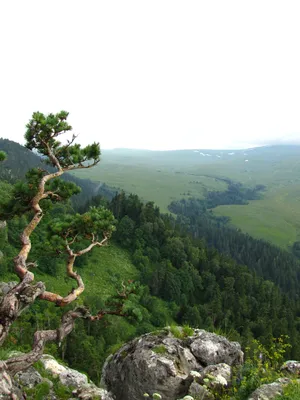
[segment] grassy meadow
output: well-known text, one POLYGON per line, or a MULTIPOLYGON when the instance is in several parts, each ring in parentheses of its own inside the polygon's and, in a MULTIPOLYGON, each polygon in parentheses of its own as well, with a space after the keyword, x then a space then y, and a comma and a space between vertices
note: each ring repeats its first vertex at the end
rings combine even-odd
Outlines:
MULTIPOLYGON (((126 251, 113 244, 108 244, 110 245, 100 248, 95 247, 90 254, 87 265, 76 268, 76 263, 74 268, 82 277, 85 284, 86 290, 80 297, 80 301, 87 296, 95 297, 100 296, 102 300, 116 292, 116 288, 122 280, 137 279, 139 274, 136 268, 132 263, 129 255, 126 251)), ((66 276, 66 266, 61 263, 58 272, 55 276, 41 273, 38 268, 33 271, 35 275, 35 280, 45 282, 47 290, 56 292, 63 296, 67 295, 74 285, 74 281, 66 276)), ((5 277, 5 280, 16 280, 16 275, 12 274, 5 277)))
POLYGON ((249 187, 259 184, 265 185, 266 189, 261 200, 252 201, 247 205, 243 206, 239 205, 221 206, 213 210, 216 215, 225 215, 230 217, 233 224, 243 231, 248 233, 257 238, 263 238, 283 248, 289 248, 295 240, 300 240, 300 146, 272 146, 246 150, 231 151, 205 150, 188 150, 164 152, 120 149, 103 151, 101 163, 97 167, 90 170, 77 171, 75 175, 84 178, 89 178, 96 182, 104 182, 109 185, 130 193, 135 193, 145 200, 154 201, 163 212, 167 212, 169 203, 175 199, 194 197, 202 198, 206 190, 227 190, 226 179, 240 182, 249 187))

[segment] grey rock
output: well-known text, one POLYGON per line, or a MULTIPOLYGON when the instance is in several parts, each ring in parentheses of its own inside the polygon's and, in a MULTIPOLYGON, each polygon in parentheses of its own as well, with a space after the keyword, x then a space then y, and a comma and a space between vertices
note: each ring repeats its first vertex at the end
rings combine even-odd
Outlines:
POLYGON ((248 400, 270 400, 275 398, 275 397, 283 394, 283 388, 291 381, 287 378, 279 378, 278 380, 270 384, 265 384, 261 386, 253 392, 250 396, 248 400))
POLYGON ((2 229, 6 228, 7 224, 6 221, 0 221, 0 229, 2 229))
POLYGON ((300 375, 300 362, 291 360, 287 361, 282 365, 281 370, 293 374, 300 375))
POLYGON ((212 400, 214 399, 214 395, 206 388, 201 385, 195 381, 190 385, 189 392, 189 394, 195 399, 208 400, 212 400))
POLYGON ((168 333, 162 332, 160 335, 154 335, 148 334, 134 340, 125 345, 114 355, 107 361, 103 369, 102 382, 114 394, 117 399, 127 400, 143 398, 145 392, 151 395, 156 392, 161 394, 164 400, 171 400, 179 398, 187 394, 188 388, 192 381, 192 377, 189 374, 192 369, 198 369, 201 367, 197 361, 183 341, 175 338, 168 333))
POLYGON ((190 372, 195 371, 201 373, 206 365, 226 363, 214 370, 216 374, 215 385, 226 386, 231 373, 230 366, 240 364, 243 360, 243 354, 238 343, 228 341, 226 338, 200 330, 196 330, 193 336, 181 339, 175 338, 168 330, 163 330, 158 335, 148 334, 142 336, 125 345, 115 354, 108 358, 103 368, 102 382, 115 396, 117 400, 127 400, 143 398, 145 392, 151 396, 154 392, 161 394, 164 400, 172 400, 181 398, 188 394, 189 388, 194 380, 190 372))
POLYGON ((92 400, 96 399, 105 400, 115 400, 112 394, 105 390, 106 389, 99 388, 94 385, 90 384, 88 384, 82 386, 78 389, 72 392, 72 393, 77 399, 84 400, 92 400))
POLYGON ((58 376, 61 383, 66 386, 71 387, 79 387, 88 383, 87 376, 75 370, 65 366, 61 364, 53 357, 49 355, 45 354, 41 357, 41 362, 46 370, 54 375, 58 376))
POLYGON ((195 330, 195 335, 189 340, 191 341, 190 348, 192 352, 199 362, 205 366, 218 364, 221 363, 225 363, 231 366, 234 365, 238 365, 243 363, 243 353, 241 350, 241 345, 237 342, 231 342, 224 337, 202 330, 195 330))
POLYGON ((209 388, 213 388, 215 390, 221 390, 224 388, 228 387, 230 385, 231 377, 231 367, 225 363, 221 363, 216 365, 211 365, 207 367, 202 371, 200 380, 201 382, 206 384, 209 388), (205 379, 209 378, 209 382, 204 382, 204 378, 205 379))
POLYGON ((62 384, 69 387, 79 387, 82 385, 87 384, 88 381, 87 376, 75 370, 68 368, 59 375, 59 378, 62 384))
POLYGON ((30 388, 32 388, 43 381, 43 379, 41 375, 32 367, 31 367, 26 370, 27 371, 22 371, 17 373, 14 378, 17 382, 23 386, 30 388))

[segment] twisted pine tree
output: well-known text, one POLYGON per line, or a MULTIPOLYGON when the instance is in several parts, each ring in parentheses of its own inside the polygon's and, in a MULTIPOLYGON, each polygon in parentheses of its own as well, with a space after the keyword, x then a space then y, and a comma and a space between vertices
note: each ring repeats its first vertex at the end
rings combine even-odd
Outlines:
MULTIPOLYGON (((19 200, 8 205, 7 215, 28 212, 30 217, 27 225, 20 236, 21 249, 14 259, 14 269, 19 278, 19 283, 8 292, 2 299, 0 305, 0 346, 4 342, 14 321, 18 318, 22 311, 38 299, 55 303, 59 308, 68 305, 78 298, 85 288, 84 283, 80 275, 73 269, 76 258, 91 251, 95 247, 102 247, 106 244, 114 228, 114 218, 111 212, 104 208, 92 208, 83 215, 77 214, 72 216, 68 216, 63 220, 53 220, 51 227, 51 232, 56 246, 67 253, 66 275, 76 281, 76 288, 66 295, 47 291, 45 282, 35 282, 34 275, 29 269, 35 264, 27 261, 31 250, 31 235, 43 218, 43 209, 47 209, 48 202, 55 202, 68 198, 79 190, 74 184, 62 181, 58 179, 64 172, 84 168, 90 168, 98 164, 100 160, 100 148, 98 143, 94 143, 83 148, 79 145, 74 143, 76 134, 63 145, 60 140, 64 134, 72 130, 67 121, 68 113, 62 110, 61 113, 45 115, 39 112, 34 113, 28 124, 25 136, 27 149, 38 151, 48 164, 55 168, 54 172, 50 173, 42 169, 35 169, 28 172, 27 181, 19 183, 14 187, 14 198, 19 200)), ((7 393, 9 385, 10 378, 16 373, 29 367, 41 357, 46 341, 61 341, 73 330, 75 318, 88 318, 93 321, 100 319, 107 314, 126 316, 123 306, 124 302, 133 290, 124 286, 122 291, 117 294, 120 300, 115 302, 115 308, 100 311, 92 317, 87 309, 80 307, 63 315, 60 328, 53 330, 39 331, 35 332, 32 350, 26 354, 8 359, 4 362, 0 362, 0 393, 7 393)), ((5 160, 5 153, 0 152, 0 160, 5 160)))

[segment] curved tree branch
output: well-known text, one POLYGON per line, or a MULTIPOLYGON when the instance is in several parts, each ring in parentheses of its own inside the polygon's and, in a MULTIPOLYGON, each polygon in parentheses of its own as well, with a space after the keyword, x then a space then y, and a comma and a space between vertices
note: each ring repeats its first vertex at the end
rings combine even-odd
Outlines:
POLYGON ((105 245, 108 239, 106 235, 101 242, 93 242, 88 246, 84 249, 81 250, 74 253, 70 246, 76 239, 77 235, 75 235, 73 239, 69 243, 66 239, 66 250, 68 254, 67 273, 68 276, 73 279, 77 282, 77 288, 72 290, 67 296, 63 297, 61 295, 47 291, 44 291, 39 297, 40 299, 48 301, 53 302, 59 307, 63 307, 69 304, 75 300, 81 295, 85 288, 84 282, 81 277, 77 272, 73 271, 73 268, 76 257, 83 255, 91 251, 94 246, 101 247, 105 245))
POLYGON ((32 351, 23 355, 11 358, 6 361, 6 366, 8 371, 11 376, 13 376, 20 371, 25 370, 40 359, 43 353, 46 343, 50 341, 56 341, 60 342, 72 331, 74 327, 75 319, 80 318, 88 318, 89 314, 88 310, 83 307, 80 307, 72 311, 70 311, 63 315, 62 320, 60 327, 56 330, 44 330, 35 332, 34 337, 34 341, 32 351))

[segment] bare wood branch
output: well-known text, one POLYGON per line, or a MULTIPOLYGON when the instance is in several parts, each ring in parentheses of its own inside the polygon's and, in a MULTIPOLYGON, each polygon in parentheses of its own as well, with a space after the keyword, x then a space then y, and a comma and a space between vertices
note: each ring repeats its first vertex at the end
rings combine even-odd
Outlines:
POLYGON ((89 252, 94 246, 100 247, 104 246, 107 242, 108 241, 108 237, 106 235, 103 240, 100 242, 92 242, 89 246, 84 249, 80 250, 81 251, 76 252, 76 256, 80 256, 89 252))
POLYGON ((29 223, 25 228, 22 233, 20 238, 22 246, 21 250, 18 255, 14 258, 15 270, 20 279, 23 279, 25 275, 28 271, 26 267, 26 263, 29 253, 31 249, 31 245, 30 236, 40 222, 43 216, 43 213, 39 203, 44 197, 45 189, 45 184, 50 180, 59 176, 63 174, 63 170, 44 176, 39 183, 38 190, 31 202, 31 208, 34 213, 33 217, 29 223))
POLYGON ((37 268, 38 266, 37 262, 30 262, 26 264, 26 267, 27 269, 32 268, 37 268))
POLYGON ((87 169, 92 167, 96 165, 101 161, 99 160, 95 160, 92 164, 86 165, 80 164, 78 165, 74 164, 68 167, 63 168, 64 171, 70 171, 76 169, 87 169))
POLYGON ((106 315, 112 315, 124 317, 128 317, 128 314, 126 313, 124 313, 120 310, 114 310, 116 311, 110 310, 100 310, 95 316, 91 316, 90 319, 91 321, 95 321, 100 320, 106 315))
POLYGON ((35 301, 38 296, 45 291, 45 284, 39 281, 36 285, 32 285, 32 283, 34 276, 31 272, 27 271, 24 276, 20 283, 15 286, 4 296, 0 304, 0 345, 2 345, 8 334, 10 328, 13 323, 26 308, 35 301))
POLYGON ((63 315, 61 325, 58 329, 54 330, 49 330, 37 331, 34 335, 34 341, 32 351, 23 355, 11 358, 6 361, 7 370, 12 377, 19 371, 25 370, 40 359, 43 353, 44 349, 46 343, 50 341, 56 341, 60 342, 73 330, 74 326, 75 319, 80 318, 88 318, 89 314, 88 310, 83 307, 80 307, 63 315))
MULTIPOLYGON (((79 135, 74 134, 73 133, 72 138, 71 140, 68 140, 68 144, 64 146, 62 146, 55 154, 57 157, 59 153, 64 149, 64 150, 71 146, 75 140, 78 136, 79 135)), ((60 134, 61 134, 65 132, 61 132, 60 134)))
POLYGON ((61 195, 60 197, 57 193, 50 191, 46 191, 48 192, 45 192, 42 198, 42 199, 46 199, 47 197, 51 197, 55 198, 59 200, 61 200, 61 195))
POLYGON ((66 239, 66 247, 68 252, 72 250, 68 247, 75 242, 78 236, 78 234, 77 234, 73 237, 74 238, 69 241, 66 239))
MULTIPOLYGON (((83 292, 85 288, 84 282, 81 277, 78 273, 73 271, 74 264, 76 257, 80 256, 89 252, 92 248, 96 246, 101 247, 105 245, 108 239, 106 235, 101 242, 96 242, 92 243, 87 247, 75 253, 73 251, 70 247, 70 243, 66 242, 66 249, 69 255, 68 260, 67 267, 66 271, 68 276, 73 279, 77 282, 77 289, 73 288, 67 296, 63 297, 56 293, 45 291, 39 296, 40 299, 52 302, 56 304, 57 306, 62 307, 68 305, 79 297, 83 292)), ((75 240, 73 239, 71 242, 75 240)))

